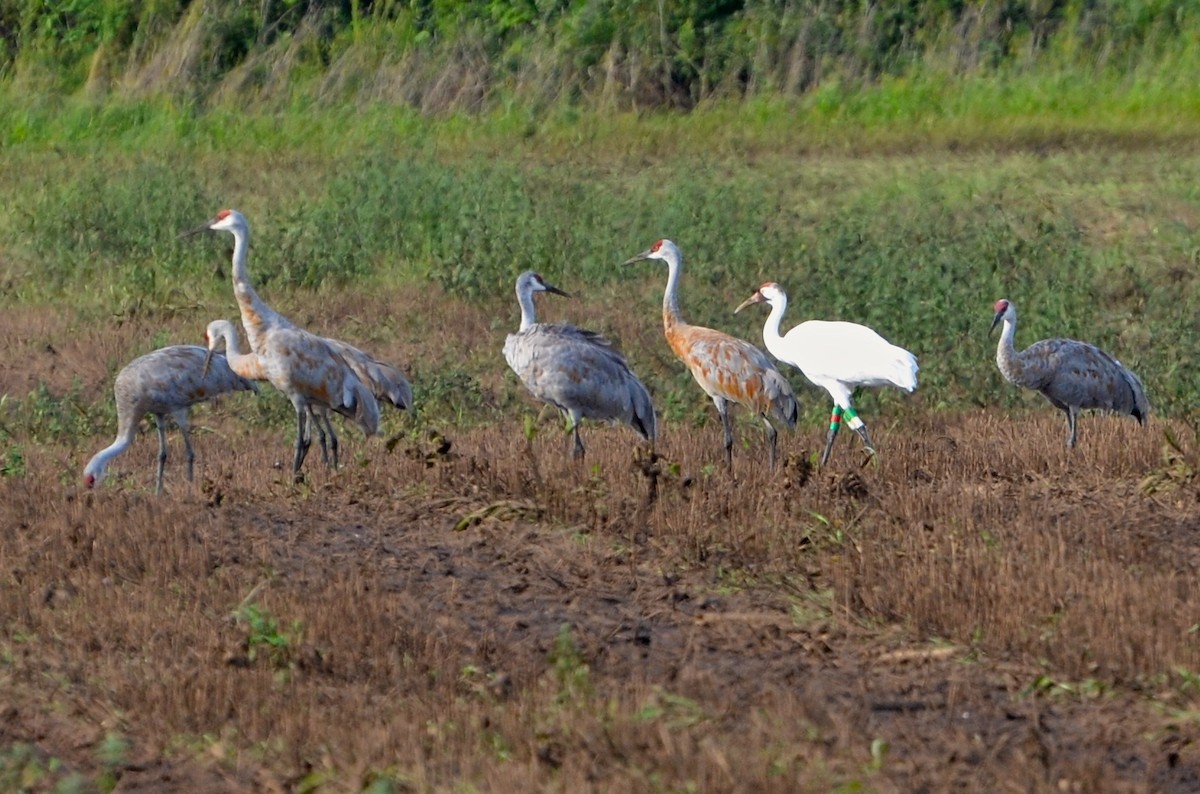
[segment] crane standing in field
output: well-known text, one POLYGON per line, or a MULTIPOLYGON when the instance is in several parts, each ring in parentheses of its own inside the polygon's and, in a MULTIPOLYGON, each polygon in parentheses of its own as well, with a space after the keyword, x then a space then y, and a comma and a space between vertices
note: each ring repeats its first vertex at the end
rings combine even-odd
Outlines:
MULTIPOLYGON (((232 277, 235 295, 251 350, 256 354, 260 352, 266 332, 276 328, 297 329, 295 325, 265 304, 257 294, 248 277, 247 263, 250 234, 248 222, 239 211, 224 208, 203 225, 180 236, 185 237, 207 231, 228 231, 233 235, 235 242, 232 258, 232 277)), ((317 337, 336 352, 379 400, 405 410, 412 408, 412 392, 410 383, 397 368, 375 359, 360 349, 340 340, 322 337, 317 337)))
MULTIPOLYGON (((215 320, 208 324, 205 334, 206 345, 214 352, 223 352, 229 366, 237 374, 251 381, 268 381, 269 377, 261 359, 255 354, 242 351, 234 324, 226 320, 215 320)), ((317 431, 322 452, 323 462, 335 468, 338 466, 338 440, 329 418, 329 411, 322 407, 309 404, 310 420, 317 431), (327 445, 326 430, 332 443, 333 456, 331 462, 327 445)))
POLYGON ((153 414, 157 426, 159 441, 156 493, 163 491, 165 465, 168 457, 165 421, 169 414, 180 429, 186 451, 188 481, 193 479, 194 450, 191 443, 188 416, 190 406, 228 392, 257 389, 253 383, 235 373, 223 356, 207 361, 205 348, 193 345, 179 345, 162 348, 136 358, 118 373, 113 386, 118 418, 117 437, 113 444, 98 452, 89 461, 83 471, 85 486, 92 489, 103 477, 108 463, 130 447, 137 433, 141 418, 147 413, 153 414))
POLYGON ((868 327, 850 322, 810 320, 795 326, 784 336, 780 336, 780 324, 788 302, 786 292, 777 283, 767 282, 735 309, 735 313, 749 305, 766 302, 772 308, 763 329, 765 346, 775 357, 800 369, 807 379, 829 393, 834 402, 826 443, 821 459, 822 467, 827 463, 844 415, 847 423, 862 439, 869 454, 875 453, 866 425, 853 408, 850 397, 857 386, 895 386, 911 393, 917 386, 918 363, 913 353, 892 344, 868 327))
POLYGON ((516 280, 516 292, 521 311, 520 327, 517 333, 508 335, 503 350, 508 365, 535 397, 557 408, 571 420, 574 439, 573 457, 581 460, 585 454, 579 427, 583 418, 605 421, 622 421, 653 444, 656 434, 656 419, 650 396, 646 388, 632 372, 624 359, 603 336, 566 324, 537 323, 532 294, 542 291, 569 297, 567 293, 545 282, 539 274, 527 270, 516 280))
POLYGON ((1039 391, 1056 407, 1066 413, 1069 432, 1067 447, 1074 448, 1077 440, 1077 417, 1080 409, 1099 409, 1130 415, 1144 426, 1150 410, 1142 382, 1136 375, 1107 353, 1090 344, 1076 340, 1059 338, 1040 340, 1019 353, 1014 346, 1017 317, 1015 306, 1008 299, 999 299, 994 305, 994 317, 989 334, 999 325, 1003 324, 997 350, 997 365, 1005 379, 1019 386, 1039 391))
MULTIPOLYGON (((311 442, 308 421, 310 417, 320 433, 319 421, 322 417, 332 433, 326 410, 333 410, 356 422, 366 435, 378 433, 379 407, 373 394, 357 377, 343 358, 320 338, 296 328, 275 327, 266 329, 261 338, 262 349, 254 355, 256 362, 233 349, 235 364, 241 371, 263 376, 292 402, 297 418, 297 431, 292 475, 298 476, 311 442)), ((209 362, 214 355, 217 347, 223 345, 229 350, 237 347, 234 335, 206 332, 209 362)), ((223 331, 210 324, 209 331, 223 331)))
POLYGON ((676 356, 687 365, 697 383, 713 401, 722 420, 726 465, 731 468, 733 437, 729 410, 731 402, 740 404, 761 416, 767 428, 770 465, 775 466, 777 432, 771 421, 771 416, 794 428, 798 414, 798 405, 789 384, 762 351, 748 342, 708 328, 686 324, 681 318, 677 293, 682 270, 682 254, 672 241, 663 239, 656 242, 647 250, 627 260, 625 265, 648 259, 660 259, 668 264, 668 280, 663 299, 663 320, 665 337, 676 356))

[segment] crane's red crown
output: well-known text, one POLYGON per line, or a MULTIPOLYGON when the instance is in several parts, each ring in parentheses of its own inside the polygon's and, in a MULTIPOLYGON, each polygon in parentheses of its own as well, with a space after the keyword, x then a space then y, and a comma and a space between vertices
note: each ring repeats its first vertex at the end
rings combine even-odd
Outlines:
POLYGON ((95 476, 89 473, 85 477, 85 484, 88 489, 92 489, 95 484, 95 476))
POLYGON ((997 315, 1006 311, 1009 305, 1009 301, 1005 299, 1001 299, 996 301, 994 305, 994 310, 997 315))
POLYGON ((230 215, 231 211, 230 209, 222 209, 215 215, 215 220, 219 221, 224 219, 230 215))
POLYGON ((649 250, 653 253, 659 251, 662 246, 664 241, 660 239, 653 244, 649 250))

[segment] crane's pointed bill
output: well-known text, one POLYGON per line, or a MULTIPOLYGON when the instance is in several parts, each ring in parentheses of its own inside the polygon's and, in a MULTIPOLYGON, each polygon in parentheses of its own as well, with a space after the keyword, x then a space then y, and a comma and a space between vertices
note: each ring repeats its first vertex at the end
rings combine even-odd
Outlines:
POLYGON ((543 282, 544 290, 551 293, 566 297, 571 298, 571 294, 559 288, 547 283, 543 282))
POLYGON ((213 348, 209 348, 205 357, 202 372, 202 377, 207 377, 210 368, 211 362, 214 352, 213 348))
POLYGON ((1002 321, 1004 317, 1005 311, 1000 312, 996 313, 988 333, 989 337, 993 333, 995 329, 1002 321))
POLYGON ((648 249, 626 260, 622 265, 628 265, 651 258, 652 249, 648 249))
POLYGON ((203 233, 211 231, 210 226, 212 222, 210 221, 201 226, 183 232, 178 235, 177 239, 182 240, 203 233))
POLYGON ((759 290, 756 292, 740 304, 737 307, 734 312, 735 314, 740 312, 744 308, 750 305, 760 303, 766 300, 759 290))

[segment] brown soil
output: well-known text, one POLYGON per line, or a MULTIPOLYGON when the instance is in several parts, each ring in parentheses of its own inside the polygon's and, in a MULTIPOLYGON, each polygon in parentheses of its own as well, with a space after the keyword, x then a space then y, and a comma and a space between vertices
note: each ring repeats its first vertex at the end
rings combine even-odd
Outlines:
MULTIPOLYGON (((587 464, 573 465, 567 440, 549 420, 528 444, 516 418, 434 436, 389 416, 393 443, 342 430, 344 468, 332 473, 313 452, 300 485, 289 479, 290 429, 239 420, 256 398, 248 394, 197 410, 197 478, 187 485, 173 434, 166 495, 153 496, 154 435, 146 432, 94 493, 79 488, 79 469, 109 438, 30 440, 10 425, 6 444, 21 444, 27 473, 0 478, 0 788, 47 790, 78 775, 85 788, 167 791, 357 790, 387 781, 397 790, 714 791, 1197 791, 1200 681, 1196 457, 1188 430, 1173 425, 1186 450, 1163 460, 1164 423, 1086 416, 1077 451, 1063 448, 1064 424, 1049 408, 1017 418, 986 410, 951 417, 911 412, 872 425, 882 455, 864 467, 858 440, 847 432, 825 471, 808 463, 823 439, 819 425, 781 435, 784 463, 767 472, 760 429, 742 421, 732 474, 720 467, 719 428, 667 424, 655 459, 648 459, 627 429, 589 426, 587 464)), ((60 394, 75 380, 98 402, 142 331, 135 325, 112 338, 82 338, 33 313, 0 341, 34 367, 1 369, 7 392, 20 395, 40 382, 60 394)), ((501 369, 483 377, 485 390, 505 388, 501 369)), ((398 357, 399 342, 383 337, 381 354, 398 357)))

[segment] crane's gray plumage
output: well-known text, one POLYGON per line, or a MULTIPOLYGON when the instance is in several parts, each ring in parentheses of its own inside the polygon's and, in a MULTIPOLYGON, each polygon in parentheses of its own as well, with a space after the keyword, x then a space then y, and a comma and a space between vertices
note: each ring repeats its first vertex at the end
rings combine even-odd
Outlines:
POLYGON ((1144 425, 1150 411, 1143 384, 1137 376, 1109 354, 1093 345, 1076 340, 1059 338, 1042 340, 1019 352, 1015 350, 1014 341, 1017 318, 1015 306, 1009 300, 1001 299, 994 306, 995 314, 991 329, 1004 323, 997 350, 997 365, 1005 379, 1014 384, 1041 392, 1054 406, 1066 413, 1069 431, 1067 446, 1074 447, 1077 440, 1077 416, 1080 409, 1099 409, 1132 416, 1144 425))
POLYGON ((200 346, 181 345, 162 348, 134 359, 119 372, 113 385, 118 417, 117 437, 113 444, 94 455, 84 469, 85 485, 90 488, 100 481, 110 460, 128 449, 137 433, 141 417, 148 413, 154 415, 159 437, 159 450, 156 492, 162 492, 167 454, 165 419, 169 414, 180 429, 186 449, 188 479, 192 481, 194 454, 190 438, 188 415, 190 406, 228 392, 243 390, 257 390, 255 385, 232 370, 224 356, 216 356, 206 365, 207 350, 200 346))
POLYGON ((656 419, 650 396, 646 388, 632 372, 622 355, 601 335, 566 324, 537 323, 533 302, 533 292, 544 291, 566 296, 565 292, 545 282, 540 275, 527 271, 517 278, 516 291, 522 314, 519 332, 507 336, 503 351, 508 364, 535 397, 556 407, 570 418, 574 435, 574 455, 578 458, 585 454, 578 427, 583 418, 604 421, 619 421, 627 424, 647 440, 652 441, 656 438, 656 419))

